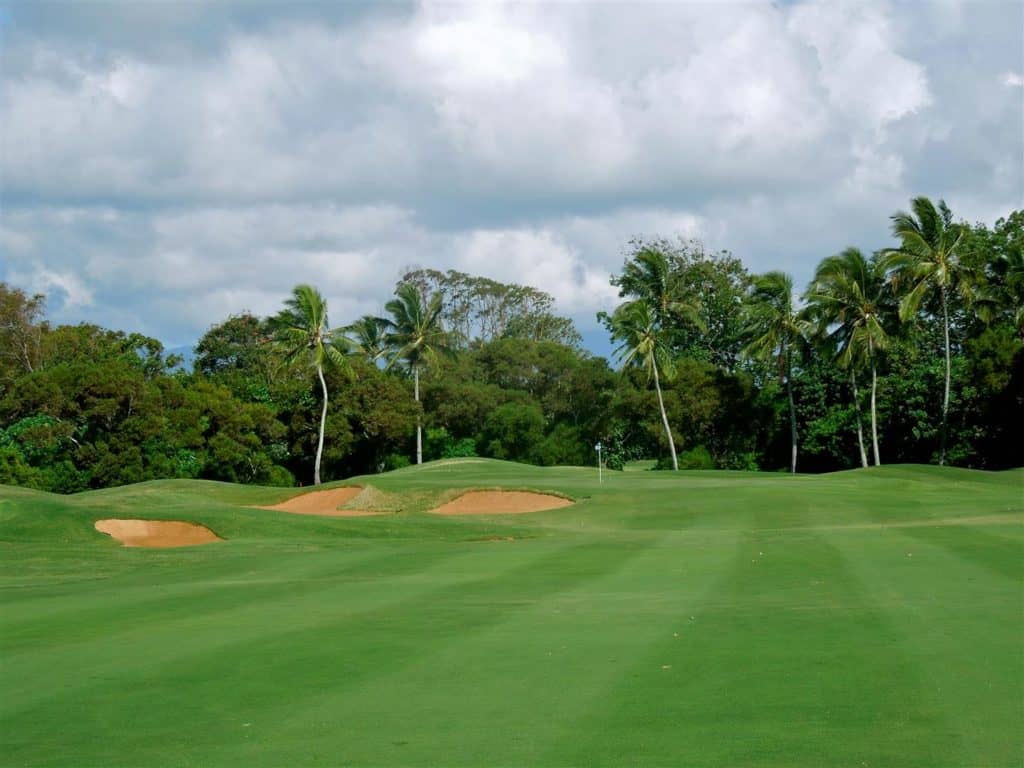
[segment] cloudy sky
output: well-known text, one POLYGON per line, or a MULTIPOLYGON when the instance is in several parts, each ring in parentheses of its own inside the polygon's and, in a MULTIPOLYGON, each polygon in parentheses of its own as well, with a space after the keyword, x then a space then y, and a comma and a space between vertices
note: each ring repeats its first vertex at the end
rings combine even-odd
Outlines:
POLYGON ((240 310, 271 314, 296 282, 312 282, 325 293, 336 325, 380 309, 403 270, 411 266, 452 268, 547 289, 602 352, 593 314, 615 300, 608 283, 633 235, 699 237, 711 248, 729 248, 755 270, 786 268, 803 285, 818 259, 852 244, 868 250, 888 244, 888 216, 918 194, 945 198, 958 216, 989 222, 1024 204, 1024 5, 1020 2, 833 1, 773 2, 382 3, 157 2, 0 2, 0 280, 48 294, 51 319, 144 331, 173 346, 192 342, 212 323, 240 310))

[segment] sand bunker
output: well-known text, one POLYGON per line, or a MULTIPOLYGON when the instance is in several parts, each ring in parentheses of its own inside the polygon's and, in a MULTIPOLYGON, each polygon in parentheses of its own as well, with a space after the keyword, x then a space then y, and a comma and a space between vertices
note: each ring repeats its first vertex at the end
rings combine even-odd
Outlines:
POLYGON ((156 548, 192 546, 222 541, 214 532, 202 525, 179 521, 163 521, 132 519, 105 519, 96 521, 94 526, 97 531, 107 534, 121 542, 125 547, 145 547, 156 548))
POLYGON ((350 501, 364 490, 359 485, 307 493, 294 497, 276 505, 257 508, 298 514, 337 517, 357 517, 381 514, 380 512, 365 510, 343 510, 337 508, 350 501))
POLYGON ((521 514, 561 508, 573 504, 571 500, 553 495, 522 491, 470 491, 430 511, 437 514, 450 515, 521 514))

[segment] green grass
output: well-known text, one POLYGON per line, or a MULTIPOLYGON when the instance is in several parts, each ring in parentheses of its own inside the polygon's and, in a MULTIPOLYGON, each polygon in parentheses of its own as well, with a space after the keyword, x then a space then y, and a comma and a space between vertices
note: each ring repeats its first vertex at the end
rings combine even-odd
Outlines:
POLYGON ((436 463, 367 479, 398 512, 377 518, 323 519, 245 508, 282 500, 291 491, 170 480, 67 497, 0 487, 0 766, 602 765, 717 766, 1021 766, 1024 757, 1024 472, 986 473, 928 467, 892 467, 819 476, 700 472, 609 472, 599 487, 595 468, 545 469, 479 460, 436 463), (454 487, 548 489, 580 500, 573 508, 522 516, 442 518, 422 513, 454 487), (111 516, 198 520, 228 540, 220 545, 170 550, 125 549, 92 529, 93 520, 111 516))

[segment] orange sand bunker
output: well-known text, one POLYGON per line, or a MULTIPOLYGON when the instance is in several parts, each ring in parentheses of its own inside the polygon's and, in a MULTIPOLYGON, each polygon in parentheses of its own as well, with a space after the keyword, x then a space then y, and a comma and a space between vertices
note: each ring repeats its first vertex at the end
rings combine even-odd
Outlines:
POLYGON ((434 513, 446 515, 501 514, 519 514, 543 511, 565 507, 573 504, 571 500, 557 496, 523 491, 470 491, 430 511, 434 513))
POLYGON ((276 505, 258 508, 298 514, 339 517, 355 517, 376 515, 381 513, 367 510, 342 510, 337 508, 350 501, 362 491, 362 487, 354 486, 311 492, 294 497, 276 505))
POLYGON ((202 525, 179 521, 163 521, 132 519, 106 519, 96 521, 94 526, 97 531, 107 534, 122 542, 123 546, 134 547, 167 548, 171 547, 192 546, 222 541, 214 532, 202 525))

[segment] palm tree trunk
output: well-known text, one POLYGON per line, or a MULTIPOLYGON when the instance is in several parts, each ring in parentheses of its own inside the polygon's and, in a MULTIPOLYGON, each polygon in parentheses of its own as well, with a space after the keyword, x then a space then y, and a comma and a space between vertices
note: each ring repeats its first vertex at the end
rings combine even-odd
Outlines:
POLYGON ((325 426, 328 403, 328 392, 323 373, 322 366, 318 365, 317 370, 323 393, 323 402, 319 433, 318 444, 315 463, 314 478, 314 485, 319 485, 321 482, 320 470, 324 439, 325 426))
MULTIPOLYGON (((416 455, 417 465, 422 465, 422 430, 421 415, 417 412, 416 450, 416 455)), ((419 404, 419 377, 418 366, 413 366, 414 378, 414 393, 415 401, 419 404)))
POLYGON ((796 474, 797 458, 797 428, 795 412, 795 407, 792 388, 792 368, 790 352, 786 350, 787 376, 787 392, 789 404, 791 435, 791 472, 796 474))
POLYGON ((855 373, 851 368, 851 381, 853 392, 853 397, 855 408, 857 427, 858 444, 862 468, 868 468, 868 460, 865 448, 860 405, 855 373))
POLYGON ((872 436, 875 467, 881 465, 877 426, 877 413, 876 404, 877 382, 877 368, 873 350, 873 345, 869 338, 869 353, 871 360, 872 375, 871 398, 871 410, 872 436))
POLYGON ((941 466, 945 464, 947 438, 948 412, 950 396, 951 364, 951 355, 949 333, 949 323, 946 290, 944 286, 940 290, 943 316, 945 351, 945 383, 942 416, 940 451, 939 465, 941 466))
POLYGON ((657 364, 653 365, 654 379, 662 421, 668 440, 673 466, 673 470, 678 471, 678 462, 673 438, 669 424, 663 400, 657 368, 657 364))

